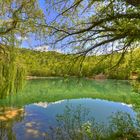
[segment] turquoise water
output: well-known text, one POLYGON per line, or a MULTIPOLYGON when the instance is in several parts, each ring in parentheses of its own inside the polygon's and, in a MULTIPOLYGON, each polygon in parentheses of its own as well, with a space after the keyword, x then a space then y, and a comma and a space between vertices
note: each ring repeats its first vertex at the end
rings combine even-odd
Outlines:
POLYGON ((82 79, 78 79, 74 78, 72 79, 54 79, 38 80, 34 80, 28 81, 25 87, 21 93, 0 101, 1 106, 0 109, 0 136, 2 140, 42 140, 46 138, 46 133, 51 133, 50 129, 58 126, 57 116, 63 114, 68 106, 73 111, 77 109, 77 108, 81 108, 85 116, 84 121, 90 121, 93 117, 97 123, 102 123, 107 126, 109 123, 109 117, 118 112, 124 112, 129 114, 134 119, 137 115, 139 107, 140 95, 134 92, 129 82, 130 81, 121 81, 111 80, 97 81, 82 79))

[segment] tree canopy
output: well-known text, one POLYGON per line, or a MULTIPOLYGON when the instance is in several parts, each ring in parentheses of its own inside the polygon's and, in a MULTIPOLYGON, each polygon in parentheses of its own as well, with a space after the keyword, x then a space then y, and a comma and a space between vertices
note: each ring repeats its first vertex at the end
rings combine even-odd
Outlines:
POLYGON ((91 52, 98 52, 96 51, 105 52, 109 52, 120 51, 124 53, 132 47, 136 47, 139 43, 140 39, 140 1, 138 0, 72 0, 70 1, 66 0, 52 1, 46 0, 48 7, 52 6, 58 14, 56 18, 49 24, 50 30, 49 37, 52 36, 50 43, 51 44, 56 46, 63 47, 71 48, 71 50, 76 50, 76 53, 85 55, 91 52))
POLYGON ((42 30, 42 28, 36 28, 36 24, 38 23, 42 23, 43 21, 43 16, 44 16, 41 8, 39 8, 38 1, 36 0, 6 0, 4 1, 0 1, 0 10, 1 8, 0 15, 0 37, 1 43, 8 45, 8 44, 11 45, 10 42, 14 43, 19 40, 19 36, 21 38, 23 38, 31 33, 36 33, 38 36, 42 30), (14 41, 13 40, 14 38, 14 41))
POLYGON ((14 0, 6 0, 0 2, 0 8, 2 9, 0 13, 1 17, 0 30, 0 37, 1 43, 11 45, 10 42, 19 42, 19 37, 21 42, 23 37, 29 36, 31 39, 31 35, 35 34, 37 39, 45 38, 47 44, 62 48, 65 47, 67 51, 73 51, 80 54, 87 54, 90 52, 98 52, 96 51, 104 52, 108 51, 109 52, 120 51, 125 53, 131 46, 136 46, 139 42, 140 37, 139 33, 140 29, 140 0, 50 0, 45 0, 46 4, 46 12, 43 13, 43 9, 39 6, 39 0, 20 0, 22 1, 14 0), (57 15, 53 21, 49 22, 48 17, 51 16, 50 12, 55 12, 57 15))

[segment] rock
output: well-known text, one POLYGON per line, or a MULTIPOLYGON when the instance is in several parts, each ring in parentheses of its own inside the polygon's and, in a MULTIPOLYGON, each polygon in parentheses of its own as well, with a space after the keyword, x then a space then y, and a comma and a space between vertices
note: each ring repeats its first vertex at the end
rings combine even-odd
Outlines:
POLYGON ((93 78, 96 79, 107 79, 107 76, 102 73, 101 73, 97 75, 93 78))
POLYGON ((138 78, 138 73, 136 72, 132 72, 130 75, 130 79, 133 80, 139 79, 138 78))

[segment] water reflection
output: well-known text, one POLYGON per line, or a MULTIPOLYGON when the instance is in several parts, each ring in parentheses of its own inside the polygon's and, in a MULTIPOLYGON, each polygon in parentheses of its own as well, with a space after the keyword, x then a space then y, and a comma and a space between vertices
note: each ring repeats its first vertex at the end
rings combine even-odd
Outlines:
POLYGON ((50 134, 46 136, 46 140, 56 140, 54 139, 61 140, 108 140, 139 140, 140 138, 140 120, 136 118, 133 118, 129 113, 123 112, 117 112, 114 114, 110 116, 108 125, 106 125, 102 123, 97 123, 95 120, 95 118, 91 118, 87 120, 88 113, 86 109, 80 106, 79 106, 74 109, 74 107, 72 106, 66 106, 66 108, 63 114, 57 116, 57 121, 58 119, 59 125, 50 130, 52 130, 52 133, 48 133, 50 134))
MULTIPOLYGON (((82 135, 78 135, 84 132, 85 130, 85 135, 90 132, 90 136, 92 131, 92 133, 94 132, 89 129, 97 128, 101 125, 96 125, 99 124, 104 124, 105 127, 109 126, 110 120, 109 118, 115 114, 119 112, 123 112, 128 113, 127 118, 129 118, 128 116, 130 116, 130 118, 135 119, 137 114, 134 110, 133 111, 132 105, 130 105, 123 103, 108 101, 105 100, 85 98, 86 99, 80 99, 62 100, 54 102, 49 103, 47 102, 40 102, 28 105, 27 105, 23 108, 1 107, 0 112, 0 136, 1 140, 41 140, 48 139, 55 140, 57 136, 59 140, 60 138, 65 139, 61 136, 57 135, 58 130, 59 129, 62 133, 62 128, 70 129, 71 132, 71 128, 75 128, 73 133, 72 131, 73 138, 75 133, 77 132, 76 136, 77 138, 76 140, 80 139, 82 135), (95 119, 94 122, 94 126, 93 123, 93 118, 95 119), (63 125, 64 123, 68 125, 68 126, 63 125), (80 132, 75 131, 77 130, 80 132)), ((74 140, 74 139, 67 138, 67 139, 74 140)), ((122 116, 126 116, 123 114, 122 116)), ((86 135, 86 139, 88 140, 86 135)), ((65 132, 66 133, 69 131, 65 132)))
POLYGON ((17 123, 22 121, 24 117, 24 110, 23 108, 19 108, 5 107, 0 107, 0 139, 3 140, 16 140, 17 133, 16 135, 16 133, 13 129, 14 125, 17 124, 17 123))
POLYGON ((95 121, 107 123, 108 117, 114 113, 119 111, 123 111, 129 113, 133 118, 135 115, 135 111, 133 111, 132 106, 131 104, 127 104, 123 103, 109 101, 97 99, 84 98, 86 99, 80 99, 62 100, 51 103, 44 102, 44 103, 41 102, 33 104, 28 106, 33 112, 36 111, 39 113, 37 114, 41 114, 43 115, 45 111, 47 115, 46 118, 50 119, 51 118, 55 118, 56 115, 63 112, 66 106, 71 104, 76 107, 77 106, 80 104, 81 105, 85 108, 88 108, 90 113, 89 115, 94 117, 97 120, 95 121))
POLYGON ((23 108, 19 108, 5 107, 0 107, 0 121, 6 121, 14 119, 17 117, 21 116, 22 113, 23 115, 23 110, 24 112, 23 108))
POLYGON ((123 102, 128 104, 132 104, 136 106, 136 107, 140 107, 140 94, 138 94, 132 91, 132 87, 129 82, 130 81, 126 81, 106 80, 102 81, 90 80, 73 78, 66 80, 59 78, 61 79, 34 80, 28 81, 27 84, 21 93, 19 93, 16 95, 12 96, 10 100, 10 104, 8 98, 4 100, 0 100, 0 106, 1 104, 9 106, 12 104, 14 106, 19 106, 21 107, 30 104, 40 102, 54 102, 59 100, 68 99, 89 98, 97 98, 102 99, 119 102, 123 102))

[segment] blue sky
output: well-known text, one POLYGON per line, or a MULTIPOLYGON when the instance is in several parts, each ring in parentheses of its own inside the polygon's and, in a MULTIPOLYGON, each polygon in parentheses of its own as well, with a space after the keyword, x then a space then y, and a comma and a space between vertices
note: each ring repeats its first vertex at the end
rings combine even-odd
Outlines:
MULTIPOLYGON (((58 13, 55 11, 54 11, 52 7, 48 7, 48 6, 45 1, 46 0, 38 0, 38 3, 40 7, 43 11, 47 22, 48 23, 52 21, 57 17, 58 13), (49 15, 48 17, 47 9, 45 8, 49 8, 49 15)), ((44 41, 41 41, 41 37, 39 40, 35 38, 35 36, 36 35, 30 34, 28 38, 27 36, 28 39, 23 41, 21 45, 21 47, 27 48, 31 48, 41 46, 47 45, 47 43, 46 41, 46 45, 44 41)), ((72 50, 73 49, 68 47, 66 48, 58 47, 56 48, 60 50, 60 51, 65 53, 66 52, 71 52, 72 50)), ((92 11, 91 11, 86 14, 86 18, 87 17, 91 15, 92 12, 93 14, 94 8, 92 8, 92 11)), ((81 18, 85 17, 85 14, 81 14, 80 16, 79 14, 79 19, 81 16, 81 18)), ((53 48, 49 47, 49 50, 54 50, 53 48)), ((63 41, 65 42, 68 40, 66 39, 63 41)), ((86 2, 85 4, 87 4, 86 2)))
MULTIPOLYGON (((45 15, 45 17, 47 21, 47 23, 51 22, 52 21, 57 17, 58 13, 55 11, 54 11, 52 7, 48 7, 48 4, 47 6, 45 0, 38 0, 39 5, 40 7, 43 11, 45 15), (47 9, 45 8, 49 8, 49 15, 48 17, 47 9)), ((43 46, 45 45, 43 41, 42 43, 40 40, 35 39, 35 37, 32 33, 29 38, 26 40, 25 39, 21 45, 21 47, 27 48, 31 48, 39 46, 43 46)), ((58 47, 60 48, 57 47, 57 49, 61 50, 63 52, 70 52, 71 50, 71 48, 62 48, 58 47)), ((49 47, 49 50, 54 50, 53 48, 49 47)), ((92 14, 88 13, 88 16, 92 14)), ((65 39, 64 43, 66 41, 65 39)), ((81 16, 80 14, 79 16, 81 16)), ((57 3, 57 0, 56 1, 57 3)))
MULTIPOLYGON (((47 21, 47 22, 51 22, 57 15, 57 13, 50 7, 49 6, 49 11, 51 11, 49 16, 47 15, 47 11, 46 10, 47 6, 45 2, 45 0, 38 0, 39 5, 40 7, 43 11, 46 17, 47 21)), ((34 35, 32 34, 31 33, 30 38, 27 39, 22 42, 21 47, 27 48, 32 47, 39 46, 42 42, 40 40, 36 40, 34 35)))

